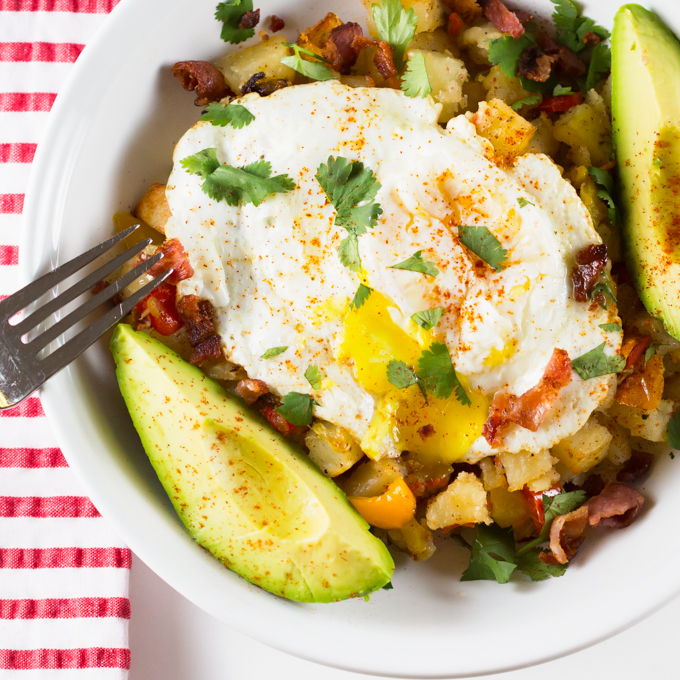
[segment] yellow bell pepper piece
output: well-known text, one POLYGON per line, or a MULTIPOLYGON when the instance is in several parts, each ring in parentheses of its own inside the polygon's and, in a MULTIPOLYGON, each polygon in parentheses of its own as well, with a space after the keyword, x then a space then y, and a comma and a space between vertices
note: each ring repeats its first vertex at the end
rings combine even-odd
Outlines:
POLYGON ((368 523, 376 527, 384 529, 400 529, 414 516, 416 505, 416 498, 402 477, 397 477, 388 487, 385 493, 378 496, 368 497, 349 497, 349 501, 368 523))

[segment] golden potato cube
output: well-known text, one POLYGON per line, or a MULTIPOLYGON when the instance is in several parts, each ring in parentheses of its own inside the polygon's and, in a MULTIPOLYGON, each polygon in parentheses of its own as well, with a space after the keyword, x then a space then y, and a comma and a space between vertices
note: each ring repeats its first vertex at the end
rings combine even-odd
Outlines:
POLYGON ((531 516, 526 502, 521 492, 517 491, 512 492, 504 487, 496 487, 489 492, 490 512, 491 517, 500 527, 505 528, 512 527, 519 530, 525 526, 527 522, 531 522, 531 516))
POLYGON ((379 461, 369 460, 359 465, 352 473, 342 486, 346 495, 366 497, 377 496, 386 492, 388 486, 399 477, 405 477, 407 473, 405 467, 400 461, 391 459, 384 459, 379 461))
POLYGON ((498 487, 507 487, 508 484, 503 467, 498 457, 490 456, 479 461, 482 477, 482 479, 486 492, 498 487))
POLYGON ((484 66, 489 66, 489 43, 504 36, 493 24, 487 22, 480 26, 474 26, 467 29, 460 34, 459 39, 459 44, 463 49, 467 51, 472 61, 476 64, 484 66))
POLYGON ((360 52, 354 67, 353 72, 364 77, 370 78, 374 83, 376 87, 385 87, 385 78, 378 70, 374 61, 377 51, 377 47, 367 47, 360 52))
POLYGON ((391 541, 401 550, 407 553, 416 561, 423 561, 431 557, 435 551, 435 547, 432 532, 426 525, 413 518, 406 523, 401 529, 388 531, 388 535, 391 541))
POLYGON ((461 525, 481 523, 490 524, 491 520, 487 505, 487 496, 483 484, 473 473, 461 472, 447 489, 428 501, 426 516, 428 527, 433 530, 461 525))
POLYGON ((343 84, 353 88, 366 87, 375 87, 375 82, 370 76, 364 75, 341 75, 339 80, 343 84))
POLYGON ((602 199, 597 196, 599 189, 589 175, 583 182, 580 188, 579 193, 581 199, 588 210, 595 226, 596 226, 606 219, 608 215, 607 206, 602 199))
POLYGON ((632 436, 639 437, 654 442, 665 442, 668 424, 673 414, 674 405, 672 401, 662 399, 657 409, 648 411, 616 403, 606 412, 615 419, 617 423, 629 430, 632 436))
POLYGON ((543 113, 531 122, 537 130, 527 146, 526 153, 541 153, 553 157, 557 154, 560 145, 553 135, 553 131, 554 127, 552 122, 546 114, 543 113))
POLYGON ((519 100, 529 97, 533 94, 523 88, 519 79, 510 77, 503 73, 499 66, 495 65, 490 69, 489 73, 482 81, 483 85, 487 90, 486 100, 490 101, 494 99, 499 99, 510 105, 519 100))
POLYGON ((572 474, 577 475, 589 470, 599 463, 606 457, 609 444, 612 440, 612 436, 608 429, 599 423, 595 418, 591 417, 581 430, 557 443, 552 449, 552 454, 560 460, 572 474))
POLYGON ((557 140, 565 143, 572 147, 585 147, 590 157, 590 164, 596 166, 603 166, 611 160, 612 154, 612 137, 610 120, 603 98, 592 89, 588 94, 584 103, 573 107, 562 115, 554 125, 554 135, 557 140))
POLYGON ((515 157, 524 154, 537 129, 501 100, 495 99, 490 102, 481 102, 478 110, 472 119, 479 135, 488 139, 494 148, 498 162, 508 162, 515 157))
POLYGON ((499 457, 505 470, 509 491, 519 491, 530 482, 540 477, 548 472, 553 467, 553 460, 548 449, 535 453, 521 451, 517 453, 500 453, 499 457))
MULTIPOLYGON (((447 14, 444 6, 441 0, 401 0, 401 3, 405 10, 413 9, 418 20, 415 29, 417 33, 433 31, 438 28, 446 25, 447 14)), ((377 31, 373 20, 372 7, 375 4, 380 5, 380 0, 361 0, 367 12, 367 24, 371 37, 378 38, 377 31)))
POLYGON ((292 83, 297 72, 280 62, 280 58, 292 55, 292 50, 283 44, 287 40, 282 36, 275 36, 261 43, 232 52, 215 62, 218 69, 222 72, 229 87, 236 93, 240 92, 243 85, 255 74, 263 72, 266 80, 279 79, 287 79, 292 83))
POLYGON ((546 473, 528 483, 527 486, 530 491, 534 493, 544 492, 556 486, 560 481, 561 477, 558 471, 553 468, 546 473))
POLYGON ((305 443, 309 450, 309 458, 329 477, 335 477, 348 470, 364 456, 359 446, 348 432, 342 428, 324 421, 316 421, 305 437, 305 443))
POLYGON ((334 13, 329 12, 324 18, 311 27, 302 32, 298 41, 299 45, 316 53, 321 55, 323 48, 326 44, 333 29, 343 24, 342 20, 334 13))
POLYGON ((135 216, 139 218, 161 233, 165 235, 165 225, 167 221, 171 216, 170 207, 165 194, 166 185, 154 183, 148 190, 136 206, 133 212, 135 216))
POLYGON ((429 80, 432 90, 431 95, 435 102, 442 104, 442 109, 438 119, 440 123, 445 123, 457 113, 465 104, 462 86, 468 79, 468 73, 463 62, 453 57, 440 52, 425 50, 417 50, 407 53, 409 57, 416 52, 420 52, 424 58, 429 80))
POLYGON ((444 28, 440 28, 436 30, 417 33, 414 38, 408 46, 407 51, 414 50, 426 50, 447 53, 451 56, 458 57, 460 51, 457 44, 450 38, 448 31, 444 28))
POLYGON ((624 464, 631 456, 632 452, 629 432, 614 420, 599 412, 597 416, 598 421, 608 429, 612 437, 612 439, 607 450, 607 457, 614 465, 619 466, 624 464))

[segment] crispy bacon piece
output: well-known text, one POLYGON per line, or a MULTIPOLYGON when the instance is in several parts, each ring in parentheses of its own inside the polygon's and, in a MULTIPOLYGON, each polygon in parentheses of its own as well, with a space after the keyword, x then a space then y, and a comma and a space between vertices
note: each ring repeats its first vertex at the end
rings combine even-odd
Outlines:
POLYGON ((637 490, 620 483, 611 483, 601 493, 585 503, 589 514, 589 522, 591 526, 603 526, 617 528, 623 528, 629 526, 638 514, 644 503, 645 499, 637 490))
POLYGON ((601 38, 596 33, 592 32, 587 32, 583 38, 583 43, 589 46, 596 46, 601 42, 601 38))
POLYGON ((618 473, 616 478, 618 482, 627 483, 631 483, 636 481, 645 475, 649 470, 654 459, 653 455, 648 452, 634 450, 631 456, 618 473))
POLYGON ((508 34, 517 39, 521 37, 525 31, 524 27, 515 13, 511 11, 499 0, 483 0, 482 3, 484 16, 503 33, 508 34))
POLYGON ((569 513, 556 517, 553 521, 550 532, 550 548, 551 554, 547 556, 541 555, 542 561, 550 563, 549 557, 554 558, 554 563, 565 564, 575 556, 584 539, 582 535, 588 523, 589 515, 588 509, 585 505, 569 513))
POLYGON ((546 82, 551 74, 553 62, 557 60, 557 56, 549 56, 537 45, 533 45, 525 50, 519 57, 517 72, 519 76, 523 76, 536 82, 546 82))
POLYGON ((526 24, 533 19, 533 15, 527 11, 519 9, 514 9, 516 10, 512 10, 515 15, 522 24, 526 24))
POLYGON ((392 49, 387 42, 365 38, 364 36, 356 36, 352 43, 352 47, 358 55, 363 49, 371 47, 376 47, 378 48, 374 58, 374 62, 378 71, 385 79, 388 86, 397 89, 399 88, 398 71, 394 63, 393 53, 392 49))
POLYGON ((226 84, 223 74, 214 66, 210 63, 205 61, 183 61, 175 64, 172 69, 173 75, 177 78, 184 89, 188 91, 196 91, 197 96, 195 102, 196 106, 204 106, 211 102, 218 101, 227 96, 234 94, 226 84))
POLYGON ((578 490, 585 491, 587 498, 591 498, 602 492, 606 485, 605 480, 599 475, 592 473, 584 482, 581 486, 568 482, 565 486, 565 491, 569 492, 578 490))
POLYGON ((355 64, 359 51, 354 46, 354 39, 359 36, 363 36, 363 31, 359 24, 352 22, 348 22, 336 27, 331 30, 327 41, 323 49, 323 56, 329 61, 331 68, 345 75, 349 74, 352 66, 355 64))
POLYGON ((187 329, 188 340, 194 351, 189 359, 192 364, 198 365, 210 359, 216 359, 221 357, 222 353, 220 336, 216 333, 213 319, 214 310, 210 301, 201 299, 195 295, 188 295, 181 298, 177 304, 177 310, 187 329))
POLYGON ((478 17, 482 15, 483 10, 477 0, 443 0, 446 7, 452 12, 456 13, 466 25, 472 24, 478 17))
POLYGON ((190 360, 191 364, 199 365, 209 360, 223 358, 220 335, 211 335, 194 347, 190 360))
MULTIPOLYGON (((148 274, 155 277, 171 269, 172 273, 166 280, 167 283, 175 285, 181 281, 191 277, 194 272, 182 245, 177 238, 165 240, 160 249, 163 253, 163 258, 149 269, 148 274)), ((145 255, 141 255, 140 262, 149 258, 145 255)))
POLYGON ((260 20, 260 9, 255 9, 257 10, 245 12, 241 18, 238 27, 242 30, 255 28, 258 24, 260 20))
POLYGON ((545 491, 537 492, 533 492, 526 486, 520 489, 535 525, 536 529, 536 534, 539 534, 545 523, 545 512, 543 502, 543 496, 553 497, 560 494, 562 490, 560 486, 556 485, 545 491))
POLYGON ((483 434, 489 444, 493 447, 499 447, 502 443, 501 430, 511 423, 515 423, 522 427, 535 432, 543 421, 558 397, 560 390, 571 382, 572 377, 571 362, 566 351, 556 348, 546 368, 542 379, 536 386, 519 396, 506 393, 497 393, 494 398, 487 421, 483 429, 483 434))
POLYGON ((537 37, 540 45, 548 56, 556 56, 558 67, 567 75, 574 76, 579 76, 585 74, 587 70, 586 66, 575 53, 565 46, 560 44, 547 34, 539 33, 537 37))
POLYGON ((284 435, 289 435, 294 431, 294 426, 279 413, 275 409, 274 407, 268 406, 261 409, 261 413, 269 422, 277 430, 284 435))
POLYGON ((268 386, 264 381, 257 379, 244 379, 238 383, 235 389, 236 393, 249 405, 253 404, 261 396, 268 393, 268 386))
POLYGON ((588 299, 588 295, 594 287, 607 262, 607 246, 603 244, 590 244, 579 251, 576 255, 576 266, 572 272, 572 278, 574 295, 574 299, 580 302, 586 302, 588 299))
POLYGON ((274 33, 282 30, 285 26, 285 21, 276 15, 272 15, 270 20, 269 29, 271 31, 274 33))

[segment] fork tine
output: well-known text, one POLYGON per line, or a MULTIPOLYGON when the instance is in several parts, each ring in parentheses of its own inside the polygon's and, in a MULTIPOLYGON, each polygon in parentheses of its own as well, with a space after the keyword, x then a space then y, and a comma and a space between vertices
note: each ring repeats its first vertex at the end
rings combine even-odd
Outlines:
POLYGON ((104 302, 112 298, 128 285, 140 277, 162 258, 163 254, 159 252, 141 264, 89 299, 82 305, 32 340, 27 344, 31 349, 35 348, 36 354, 76 323, 82 319, 104 302))
POLYGON ((60 370, 68 365, 91 345, 103 334, 129 313, 133 307, 169 277, 173 270, 169 270, 150 282, 123 302, 107 312, 76 336, 38 363, 39 369, 42 374, 42 382, 47 380, 60 370))
POLYGON ((152 243, 151 239, 146 239, 136 244, 83 279, 79 281, 55 298, 39 308, 29 316, 13 327, 16 333, 23 335, 74 299, 116 270, 126 262, 130 260, 152 243))
POLYGON ((24 288, 0 302, 0 322, 5 322, 12 316, 39 298, 63 280, 70 276, 112 248, 136 230, 140 225, 134 225, 120 233, 41 277, 24 288))

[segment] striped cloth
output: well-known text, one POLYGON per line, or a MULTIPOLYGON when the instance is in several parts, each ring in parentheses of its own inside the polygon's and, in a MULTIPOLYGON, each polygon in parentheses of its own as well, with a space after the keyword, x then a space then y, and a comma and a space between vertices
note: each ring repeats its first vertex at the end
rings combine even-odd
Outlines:
MULTIPOLYGON (((16 409, 0 413, 0 678, 127 679, 130 660, 128 641, 129 600, 128 591, 131 554, 88 499, 58 449, 37 397, 31 397, 16 409)), ((86 43, 119 0, 0 0, 0 300, 16 288, 19 237, 25 187, 33 158, 49 111, 63 82, 86 43)))

